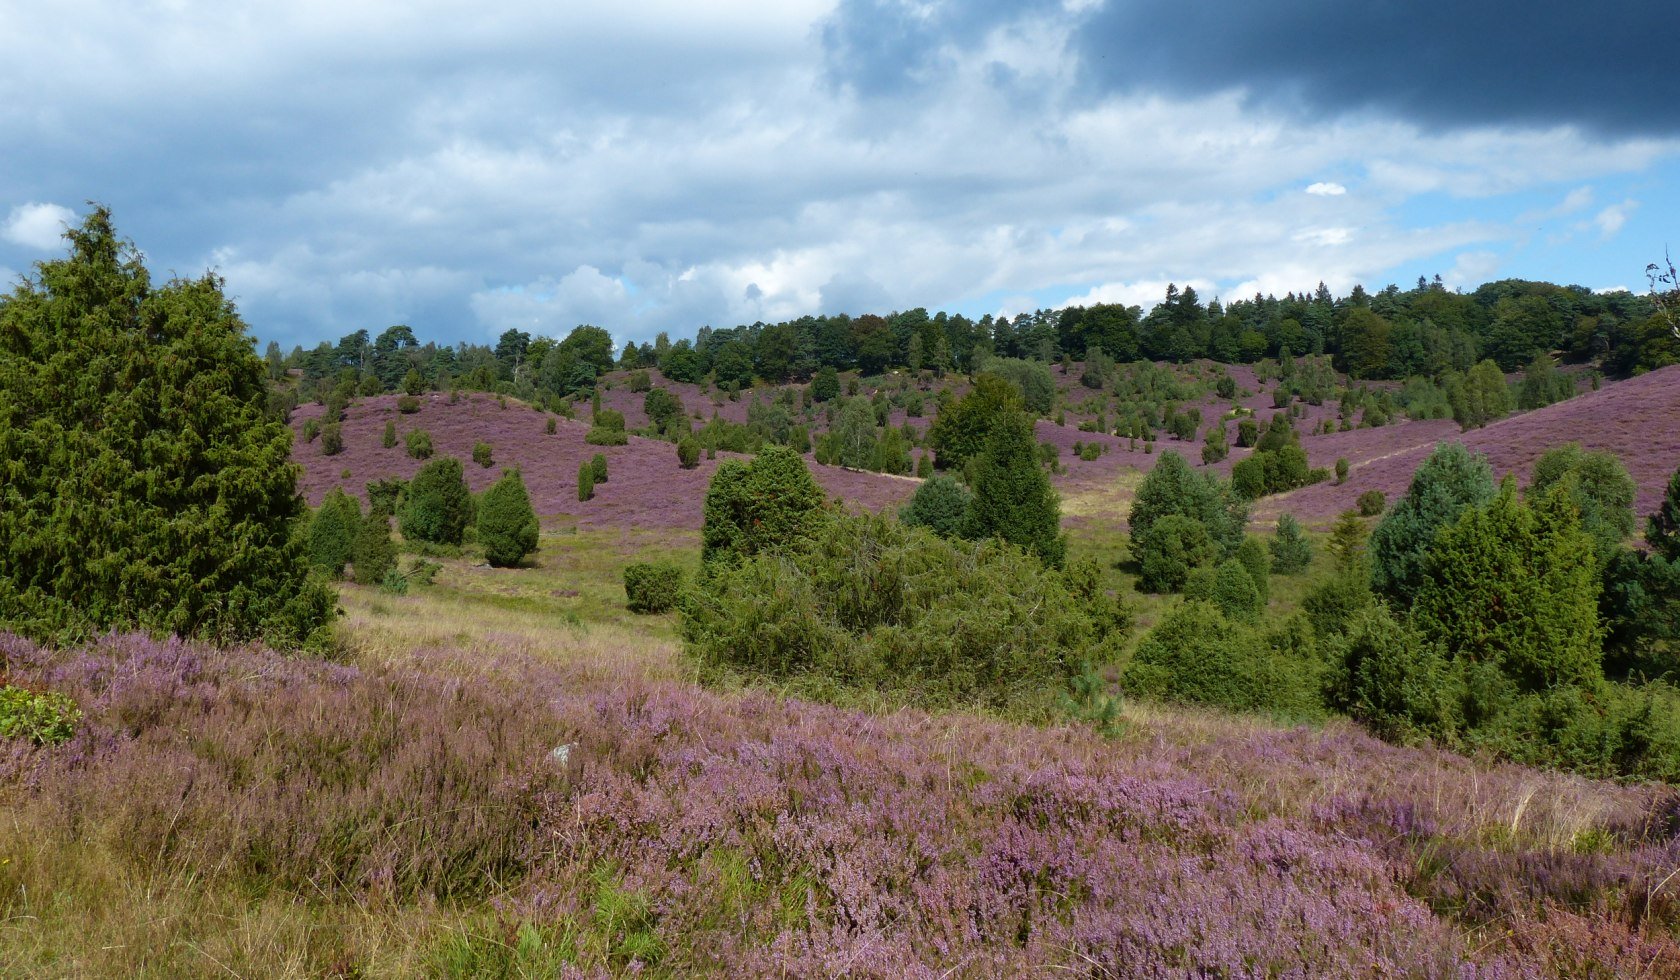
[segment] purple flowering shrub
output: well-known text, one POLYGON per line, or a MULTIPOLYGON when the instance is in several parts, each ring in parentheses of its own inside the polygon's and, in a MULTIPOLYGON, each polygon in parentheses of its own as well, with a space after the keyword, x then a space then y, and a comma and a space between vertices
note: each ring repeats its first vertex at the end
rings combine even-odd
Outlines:
MULTIPOLYGON (((136 866, 193 866, 209 881, 428 907, 429 895, 476 902, 472 927, 441 926, 430 938, 432 973, 511 969, 803 976, 1344 976, 1447 977, 1680 975, 1679 803, 1670 789, 1604 783, 1384 744, 1346 725, 1288 731, 1191 714, 1135 723, 1129 736, 1107 740, 1079 727, 1038 728, 962 714, 866 713, 752 692, 720 693, 677 682, 599 678, 585 665, 554 665, 478 648, 464 667, 454 651, 415 651, 404 668, 351 668, 243 650, 116 636, 65 654, 0 635, 0 665, 17 684, 74 696, 86 717, 63 745, 0 744, 0 807, 42 839, 107 841, 136 866)), ((15 906, 0 866, 0 919, 15 906)))

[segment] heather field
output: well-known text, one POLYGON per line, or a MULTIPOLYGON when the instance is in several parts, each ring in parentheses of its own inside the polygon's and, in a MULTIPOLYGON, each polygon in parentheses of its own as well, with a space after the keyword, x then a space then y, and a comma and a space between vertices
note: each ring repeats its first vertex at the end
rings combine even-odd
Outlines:
MULTIPOLYGON (((343 425, 344 451, 331 457, 299 436, 293 456, 304 466, 303 490, 313 506, 335 485, 361 496, 368 480, 410 477, 422 464, 405 453, 401 437, 413 428, 430 433, 437 453, 469 460, 475 442, 489 442, 495 451, 492 468, 467 465, 469 486, 481 492, 507 464, 520 466, 542 518, 587 527, 698 527, 704 489, 718 461, 704 458, 696 470, 681 470, 670 443, 633 435, 626 447, 597 447, 583 442, 589 424, 556 416, 556 433, 544 432, 548 415, 514 400, 464 392, 456 405, 436 391, 422 397, 420 411, 404 415, 396 409, 397 396, 380 396, 352 402, 343 425), (614 482, 588 503, 575 500, 576 466, 598 452, 607 456, 614 482), (386 421, 395 421, 399 443, 388 449, 380 445, 386 421)), ((1264 523, 1286 511, 1321 528, 1373 488, 1393 499, 1403 492, 1415 468, 1440 441, 1459 441, 1490 458, 1497 474, 1514 473, 1523 481, 1543 450, 1570 441, 1618 455, 1639 485, 1636 514, 1652 510, 1680 457, 1680 365, 1653 372, 1467 432, 1450 420, 1412 420, 1398 414, 1388 425, 1311 435, 1318 423, 1337 420, 1337 404, 1301 404, 1296 426, 1312 466, 1331 468, 1340 457, 1351 463, 1348 483, 1317 485, 1259 501, 1254 515, 1264 523)), ((1065 499, 1069 528, 1122 528, 1132 489, 1164 451, 1176 451, 1199 466, 1201 442, 1161 438, 1148 453, 1142 442, 1078 428, 1089 418, 1072 407, 1091 392, 1078 386, 1078 365, 1067 375, 1057 366, 1051 373, 1068 406, 1061 425, 1043 418, 1035 424, 1037 439, 1057 447, 1063 471, 1052 480, 1065 499), (1073 454, 1075 443, 1101 444, 1106 451, 1093 461, 1073 454)), ((807 454, 813 472, 830 496, 874 510, 901 505, 917 486, 913 479, 819 465, 807 454)), ((1226 368, 1239 387, 1238 399, 1220 399, 1210 392, 1185 406, 1199 408, 1208 423, 1235 404, 1266 420, 1272 416, 1272 382, 1260 382, 1249 364, 1226 368)), ((667 383, 654 371, 651 376, 680 396, 688 412, 744 423, 753 400, 770 401, 781 388, 745 392, 735 401, 691 384, 667 383)), ((602 406, 624 412, 629 428, 645 426, 644 395, 630 391, 621 372, 602 393, 602 406)), ((890 422, 926 432, 938 412, 926 381, 926 417, 908 419, 901 408, 890 413, 890 422)), ((1251 450, 1235 447, 1235 421, 1226 421, 1232 448, 1228 459, 1204 468, 1223 476, 1251 450)), ((294 413, 294 430, 321 414, 320 404, 307 404, 294 413)), ((1211 364, 1194 364, 1183 370, 1188 377, 1211 376, 1211 364)), ((953 378, 944 383, 958 397, 967 391, 966 381, 953 378)), ((910 385, 906 378, 876 379, 884 386, 910 385)))
POLYGON ((10 976, 1047 976, 1394 976, 1399 977, 1680 976, 1680 801, 1670 789, 1613 785, 1383 744, 1344 724, 1293 730, 1257 720, 1133 705, 1114 739, 1077 727, 1029 727, 965 713, 867 712, 696 684, 664 617, 629 617, 610 595, 613 570, 637 555, 686 551, 682 537, 588 530, 549 536, 528 567, 498 572, 447 559, 434 585, 400 596, 345 585, 339 662, 117 635, 63 654, 0 639, 9 682, 64 691, 80 702, 86 721, 67 744, 5 750, 6 821, 0 825, 0 973, 10 976))

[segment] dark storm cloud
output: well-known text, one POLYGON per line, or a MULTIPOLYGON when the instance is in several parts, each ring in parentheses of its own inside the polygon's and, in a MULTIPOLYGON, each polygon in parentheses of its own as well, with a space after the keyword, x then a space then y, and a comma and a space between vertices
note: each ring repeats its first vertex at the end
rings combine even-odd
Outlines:
POLYGON ((919 72, 943 45, 967 46, 992 28, 1033 14, 1059 17, 1070 29, 1070 48, 1092 93, 1154 91, 1186 96, 1240 89, 1258 104, 1322 115, 1367 111, 1399 117, 1428 129, 1489 125, 1550 126, 1568 123, 1610 136, 1680 133, 1680 89, 1671 68, 1677 22, 1671 4, 1642 0, 1589 4, 1566 0, 1429 2, 1321 0, 1226 0, 1188 4, 1175 0, 1114 0, 1071 14, 1054 5, 956 4, 915 5, 887 0, 845 0, 823 32, 833 64, 861 94, 877 94, 927 77, 919 72))

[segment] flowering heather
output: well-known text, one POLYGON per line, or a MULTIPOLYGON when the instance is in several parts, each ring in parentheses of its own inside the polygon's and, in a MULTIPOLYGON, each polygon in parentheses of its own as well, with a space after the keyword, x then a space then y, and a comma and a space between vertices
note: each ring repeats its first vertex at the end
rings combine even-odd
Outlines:
MULTIPOLYGON (((961 715, 869 714, 753 693, 719 694, 676 682, 591 680, 587 665, 547 665, 479 646, 466 680, 449 679, 452 652, 416 651, 402 668, 362 669, 115 636, 67 655, 0 637, 0 659, 16 681, 73 695, 87 713, 78 735, 60 747, 6 746, 0 756, 0 800, 35 840, 111 840, 131 863, 187 862, 208 877, 399 901, 490 892, 494 935, 564 935, 557 956, 587 970, 790 976, 1393 976, 1397 977, 1680 976, 1679 804, 1671 791, 1607 784, 1383 744, 1347 728, 1281 730, 1216 721, 1141 719, 1118 741, 1073 728, 1039 729, 961 715), (553 745, 568 746, 563 766, 548 757, 553 745)), ((20 893, 0 865, 0 915, 15 929, 20 893)), ((303 973, 360 967, 322 962, 303 973)))
POLYGON ((1437 441, 1460 441, 1474 452, 1487 454, 1497 478, 1512 472, 1526 484, 1535 461, 1548 449, 1572 441, 1589 450, 1613 452, 1623 463, 1639 488, 1634 511, 1642 518, 1659 504, 1668 478, 1680 464, 1680 366, 1670 366, 1529 412, 1518 414, 1482 428, 1460 433, 1452 423, 1417 423, 1395 428, 1395 435, 1426 432, 1425 426, 1448 428, 1428 439, 1405 446, 1397 445, 1365 463, 1329 440, 1386 433, 1388 428, 1303 439, 1315 464, 1320 466, 1319 447, 1330 447, 1330 455, 1349 455, 1355 464, 1346 485, 1319 485, 1261 503, 1256 515, 1281 510, 1326 521, 1353 505, 1360 492, 1382 490, 1392 501, 1404 493, 1417 466, 1429 455, 1437 441))
MULTIPOLYGON (((317 446, 297 438, 292 455, 305 469, 299 485, 312 505, 318 505, 330 488, 339 487, 365 500, 365 483, 383 478, 410 479, 422 464, 397 448, 383 448, 381 439, 386 423, 394 419, 400 433, 419 427, 430 432, 436 454, 469 460, 474 445, 482 440, 495 446, 496 467, 468 467, 464 477, 475 494, 489 488, 504 467, 520 468, 535 510, 545 521, 562 516, 575 518, 579 526, 698 528, 701 522, 701 505, 710 477, 727 452, 690 470, 680 469, 674 444, 631 435, 628 446, 601 447, 585 443, 588 422, 558 419, 555 434, 546 433, 548 415, 510 401, 504 410, 493 395, 466 394, 453 406, 442 393, 422 395, 420 411, 407 415, 397 412, 395 396, 372 397, 352 404, 343 423, 344 452, 324 457, 317 446), (585 503, 575 499, 578 466, 598 454, 605 454, 613 479, 585 503)), ((813 465, 811 470, 828 494, 875 509, 903 502, 914 491, 915 480, 813 465)), ((298 428, 321 412, 319 405, 299 407, 293 422, 298 428)))

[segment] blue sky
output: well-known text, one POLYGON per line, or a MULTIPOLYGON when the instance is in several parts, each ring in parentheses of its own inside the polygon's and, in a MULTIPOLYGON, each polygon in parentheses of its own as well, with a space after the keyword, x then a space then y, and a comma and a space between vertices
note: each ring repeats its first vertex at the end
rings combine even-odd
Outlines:
POLYGON ((1153 0, 819 0, 778 3, 468 4, 440 0, 235 6, 188 1, 0 3, 0 272, 8 281, 63 249, 56 235, 93 199, 107 204, 158 275, 219 271, 257 337, 291 346, 406 322, 428 339, 486 341, 510 327, 557 335, 588 321, 624 340, 806 314, 925 307, 982 314, 1094 301, 1155 302, 1168 281, 1194 284, 1205 297, 1410 282, 1438 273, 1456 287, 1508 276, 1644 290, 1644 266, 1680 244, 1680 104, 1658 38, 1671 18, 1655 2, 1495 4, 1492 0, 1351 5, 1327 0, 1185 4, 1153 0))

